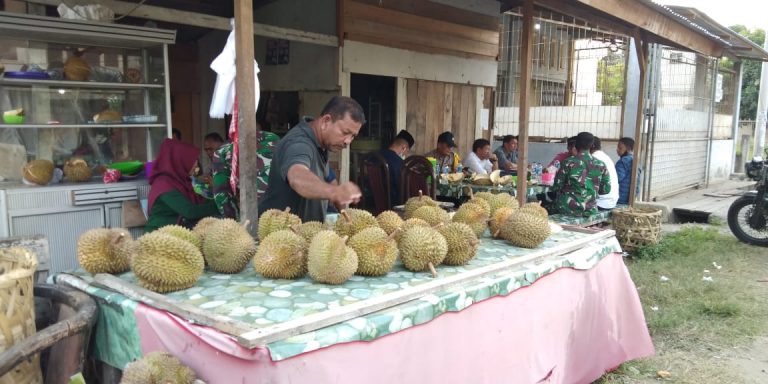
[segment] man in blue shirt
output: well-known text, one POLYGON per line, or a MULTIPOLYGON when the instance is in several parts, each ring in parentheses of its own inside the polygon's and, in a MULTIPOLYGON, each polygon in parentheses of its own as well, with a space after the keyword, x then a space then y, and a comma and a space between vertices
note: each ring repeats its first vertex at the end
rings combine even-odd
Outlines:
POLYGON ((388 165, 390 178, 390 200, 393 205, 401 204, 399 194, 400 190, 399 185, 400 175, 404 158, 406 157, 414 143, 414 139, 411 134, 404 130, 401 130, 391 143, 389 147, 381 150, 380 153, 385 159, 388 165))
MULTIPOLYGON (((633 159, 633 150, 635 142, 632 138, 624 137, 619 140, 617 147, 617 154, 621 157, 615 164, 617 176, 619 184, 619 195, 618 204, 626 205, 629 204, 629 193, 631 186, 631 178, 633 159)), ((638 167, 638 175, 637 180, 636 195, 638 195, 640 190, 640 175, 641 171, 638 167)))

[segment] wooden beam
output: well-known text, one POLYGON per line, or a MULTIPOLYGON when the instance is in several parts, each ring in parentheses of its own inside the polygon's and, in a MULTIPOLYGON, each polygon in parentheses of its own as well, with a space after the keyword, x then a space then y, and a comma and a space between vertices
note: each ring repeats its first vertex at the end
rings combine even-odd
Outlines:
POLYGON ((645 86, 647 73, 648 59, 648 42, 644 41, 642 33, 638 28, 634 34, 636 53, 640 72, 639 81, 635 133, 634 137, 635 143, 635 149, 631 172, 631 179, 628 200, 628 205, 633 206, 635 201, 636 195, 635 191, 638 184, 637 176, 641 155, 642 146, 641 144, 643 128, 645 105, 645 86))
POLYGON ((685 25, 680 21, 673 19, 672 15, 653 8, 647 4, 637 1, 613 0, 576 0, 576 2, 613 16, 632 25, 694 51, 712 57, 721 57, 724 49, 721 45, 700 33, 696 32, 685 25))
POLYGON ((526 0, 522 9, 523 15, 520 55, 521 72, 520 74, 519 137, 517 173, 517 197, 521 206, 527 202, 527 176, 528 154, 528 134, 531 93, 532 71, 533 30, 534 26, 533 20, 534 6, 534 0, 526 0))
POLYGON ((499 21, 498 16, 492 16, 481 13, 469 11, 451 6, 432 1, 394 0, 380 1, 382 0, 344 0, 349 3, 354 2, 372 5, 382 9, 389 9, 422 16, 457 24, 494 31, 498 31, 498 25, 499 21))
MULTIPOLYGON (((99 4, 111 9, 118 15, 124 15, 128 14, 132 17, 178 24, 195 26, 203 28, 230 31, 230 18, 221 17, 186 11, 176 10, 157 6, 141 5, 137 7, 136 3, 114 0, 99 0, 99 4)), ((296 29, 279 27, 260 23, 252 23, 253 34, 264 37, 281 39, 312 44, 336 47, 339 43, 337 36, 304 31, 296 29)), ((25 0, 26 2, 53 6, 57 6, 62 2, 58 0, 25 0)), ((67 3, 80 5, 94 3, 89 0, 71 0, 67 3)))
POLYGON ((258 147, 256 117, 256 105, 254 59, 253 10, 252 0, 234 0, 235 15, 236 76, 235 81, 238 109, 239 149, 240 219, 243 223, 251 222, 246 228, 255 238, 258 225, 257 187, 258 163, 257 151, 258 147))

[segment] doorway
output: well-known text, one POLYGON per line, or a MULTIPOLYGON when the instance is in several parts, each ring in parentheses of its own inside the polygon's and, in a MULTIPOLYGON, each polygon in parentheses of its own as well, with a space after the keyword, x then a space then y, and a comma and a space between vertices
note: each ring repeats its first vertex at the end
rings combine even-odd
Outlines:
MULTIPOLYGON (((350 152, 350 180, 359 181, 360 169, 364 155, 370 152, 377 151, 389 145, 396 134, 395 130, 396 108, 396 77, 390 77, 352 73, 351 78, 351 85, 350 94, 363 108, 367 122, 361 128, 360 132, 351 145, 350 152)), ((361 183, 361 188, 365 186, 361 183)))

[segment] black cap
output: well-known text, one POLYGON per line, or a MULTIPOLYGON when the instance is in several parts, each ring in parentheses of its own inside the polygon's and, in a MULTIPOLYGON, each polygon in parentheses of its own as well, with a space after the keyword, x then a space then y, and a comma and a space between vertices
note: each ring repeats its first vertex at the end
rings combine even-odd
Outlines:
POLYGON ((440 143, 444 143, 448 145, 450 147, 456 147, 453 134, 449 131, 448 131, 441 133, 438 137, 437 142, 440 143))
POLYGON ((408 143, 409 149, 413 147, 415 141, 413 137, 410 133, 405 130, 401 130, 396 137, 396 138, 400 138, 404 140, 408 143))

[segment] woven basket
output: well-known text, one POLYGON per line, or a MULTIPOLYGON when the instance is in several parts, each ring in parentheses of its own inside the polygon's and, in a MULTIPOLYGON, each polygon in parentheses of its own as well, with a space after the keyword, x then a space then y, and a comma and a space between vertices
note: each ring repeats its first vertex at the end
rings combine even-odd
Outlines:
POLYGON ((643 245, 657 244, 660 239, 662 210, 635 208, 629 208, 625 208, 613 209, 611 217, 612 225, 616 233, 616 235, 624 251, 632 251, 643 245))
MULTIPOLYGON (((4 352, 15 344, 35 334, 34 304, 33 283, 34 275, 37 265, 37 260, 34 253, 24 248, 16 247, 5 249, 0 249, 0 352, 4 352)), ((31 383, 43 383, 39 361, 39 355, 29 356, 30 357, 0 378, 0 384, 31 383)))

